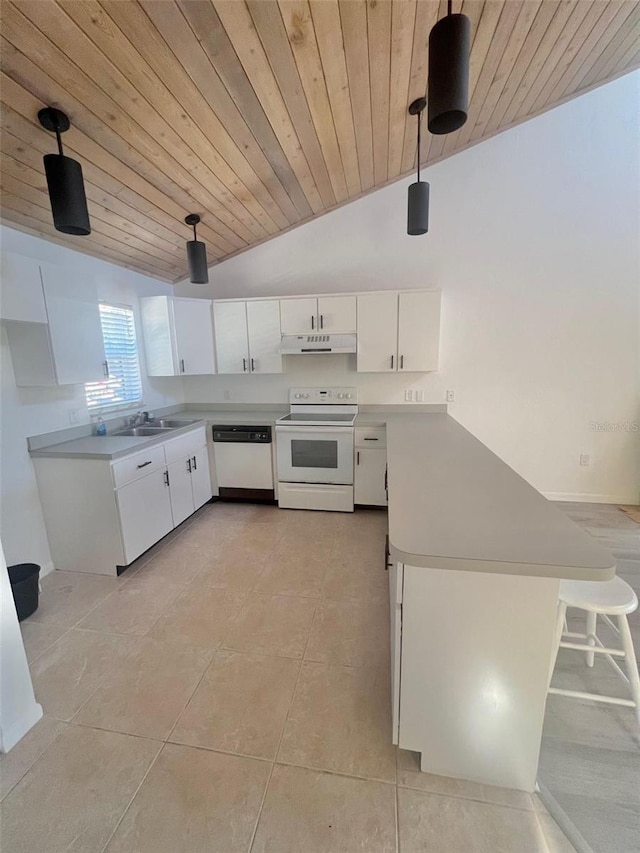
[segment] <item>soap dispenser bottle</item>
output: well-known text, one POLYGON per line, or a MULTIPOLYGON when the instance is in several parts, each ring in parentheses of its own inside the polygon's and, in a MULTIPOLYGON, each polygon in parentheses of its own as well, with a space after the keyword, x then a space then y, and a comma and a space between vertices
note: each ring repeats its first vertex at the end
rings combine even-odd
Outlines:
POLYGON ((107 428, 102 417, 99 417, 97 421, 96 432, 96 436, 107 436, 107 428))

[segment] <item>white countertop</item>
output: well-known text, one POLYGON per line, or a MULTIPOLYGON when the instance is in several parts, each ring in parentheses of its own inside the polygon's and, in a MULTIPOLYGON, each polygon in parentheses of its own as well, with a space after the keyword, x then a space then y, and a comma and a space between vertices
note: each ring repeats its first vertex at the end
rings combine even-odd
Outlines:
POLYGON ((615 575, 615 558, 589 535, 570 520, 504 462, 448 414, 402 415, 393 414, 386 417, 389 497, 389 533, 392 556, 404 564, 435 568, 589 580, 607 580, 615 575))
MULTIPOLYGON (((175 429, 152 436, 123 436, 111 435, 101 436, 91 435, 43 447, 36 450, 30 450, 30 456, 37 458, 64 458, 109 460, 119 458, 156 444, 162 443, 196 429, 206 426, 205 419, 200 417, 197 421, 187 424, 183 427, 175 429)), ((172 418, 180 419, 181 415, 176 415, 172 418)), ((195 416, 190 416, 189 420, 194 420, 195 416)), ((188 415, 182 415, 186 420, 188 415)))

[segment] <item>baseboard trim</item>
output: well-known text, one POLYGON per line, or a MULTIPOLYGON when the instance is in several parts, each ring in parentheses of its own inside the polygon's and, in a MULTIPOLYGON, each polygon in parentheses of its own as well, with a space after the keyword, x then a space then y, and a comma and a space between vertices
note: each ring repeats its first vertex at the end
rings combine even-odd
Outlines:
POLYGON ((624 504, 629 505, 635 505, 638 501, 638 496, 625 495, 585 493, 569 493, 541 492, 545 497, 553 501, 560 501, 582 503, 624 504))

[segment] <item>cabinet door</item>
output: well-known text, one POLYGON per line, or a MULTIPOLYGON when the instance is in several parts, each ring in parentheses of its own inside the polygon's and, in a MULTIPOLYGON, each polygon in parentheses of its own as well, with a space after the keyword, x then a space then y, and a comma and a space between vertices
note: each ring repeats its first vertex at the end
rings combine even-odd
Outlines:
POLYGON ((173 303, 176 343, 178 362, 178 369, 182 375, 215 374, 215 366, 211 301, 203 299, 182 299, 176 298, 173 303))
POLYGON ((306 297, 304 298, 295 298, 280 301, 281 327, 282 334, 306 334, 314 331, 318 331, 317 304, 317 299, 314 297, 306 297))
POLYGON ((191 458, 191 482, 192 486, 194 510, 198 509, 212 498, 212 492, 208 452, 206 446, 199 449, 191 458))
POLYGON ((174 527, 178 525, 193 513, 194 508, 191 479, 191 473, 192 461, 190 457, 175 461, 168 466, 169 489, 173 522, 174 527))
POLYGON ((382 449, 370 449, 356 449, 355 454, 354 485, 354 503, 359 504, 377 506, 386 506, 387 502, 385 486, 385 475, 387 459, 386 450, 382 449))
POLYGON ((440 318, 440 291, 429 292, 399 293, 398 348, 398 370, 423 372, 436 370, 438 365, 440 318))
POLYGON ((358 338, 357 371, 362 372, 394 372, 397 368, 397 337, 398 293, 372 293, 357 296, 357 328, 358 338))
POLYGON ((248 372, 249 360, 246 313, 246 303, 242 301, 236 302, 215 302, 213 306, 216 350, 218 369, 218 374, 235 374, 248 372))
POLYGON ((280 304, 278 300, 263 300, 246 303, 250 364, 251 372, 260 373, 282 373, 282 357, 280 353, 281 336, 280 315, 280 304))
POLYGON ((47 317, 42 286, 39 263, 35 260, 18 254, 3 252, 1 256, 0 279, 0 318, 6 320, 41 323, 47 323, 47 317))
POLYGON ((320 330, 330 333, 354 333, 356 329, 356 296, 327 296, 318 298, 318 318, 320 330))
POLYGON ((42 266, 42 277, 49 327, 49 333, 57 384, 80 384, 104 379, 104 368, 105 356, 96 285, 94 281, 75 270, 71 270, 47 264, 42 266))
POLYGON ((155 296, 153 297, 144 297, 139 300, 142 329, 144 341, 145 361, 146 372, 148 376, 169 376, 178 375, 179 371, 175 341, 175 330, 172 325, 172 311, 171 298, 166 296, 155 296))
POLYGON ((115 490, 119 514, 126 564, 130 563, 167 534, 173 527, 170 496, 163 468, 115 490))

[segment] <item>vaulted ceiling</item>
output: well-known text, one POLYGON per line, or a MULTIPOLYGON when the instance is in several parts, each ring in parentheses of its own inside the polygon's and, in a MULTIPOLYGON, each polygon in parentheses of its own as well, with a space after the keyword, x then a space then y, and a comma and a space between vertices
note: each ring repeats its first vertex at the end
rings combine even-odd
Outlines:
MULTIPOLYGON (((198 235, 207 242, 209 261, 221 260, 413 171, 416 151, 416 119, 407 115, 407 105, 426 91, 428 34, 435 21, 446 13, 446 3, 433 0, 142 0, 2 0, 1 86, 2 122, 2 219, 9 224, 171 282, 186 275, 185 241, 191 237, 183 217, 193 211, 203 216, 198 235), (62 137, 66 153, 82 162, 92 226, 89 237, 64 236, 53 229, 42 162, 43 154, 55 151, 55 138, 39 126, 36 113, 44 104, 59 107, 69 114, 73 128, 62 137)), ((423 135, 423 162, 439 160, 640 65, 640 2, 636 0, 453 0, 454 11, 463 11, 472 21, 469 119, 460 131, 446 136, 423 135)), ((403 228, 403 211, 398 212, 398 228, 403 228)))

